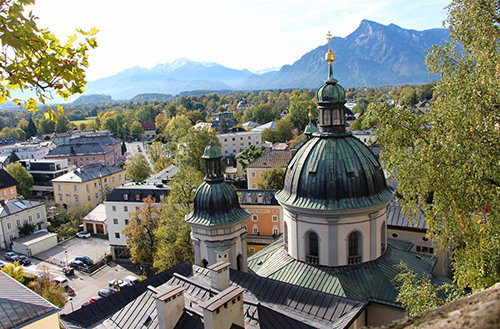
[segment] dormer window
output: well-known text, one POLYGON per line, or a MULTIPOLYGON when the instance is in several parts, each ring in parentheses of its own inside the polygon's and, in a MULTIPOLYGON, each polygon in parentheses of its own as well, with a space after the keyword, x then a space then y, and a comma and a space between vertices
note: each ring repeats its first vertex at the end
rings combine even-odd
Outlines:
POLYGON ((138 200, 139 202, 140 198, 140 194, 135 194, 135 200, 138 200))
POLYGON ((124 200, 128 200, 129 196, 129 195, 125 193, 124 195, 123 193, 123 198, 124 200))

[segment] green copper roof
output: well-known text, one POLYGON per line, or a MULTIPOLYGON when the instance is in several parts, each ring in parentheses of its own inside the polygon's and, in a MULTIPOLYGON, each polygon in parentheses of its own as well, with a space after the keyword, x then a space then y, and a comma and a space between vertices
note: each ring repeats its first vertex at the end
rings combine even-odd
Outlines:
POLYGON ((315 136, 299 149, 288 165, 283 189, 276 194, 276 199, 282 204, 301 208, 321 210, 336 210, 369 207, 390 201, 392 197, 392 190, 387 186, 382 168, 375 156, 361 141, 351 135, 344 135, 338 137, 322 138, 315 136))
POLYGON ((318 89, 317 93, 318 103, 325 102, 345 102, 345 91, 343 87, 336 82, 338 81, 334 79, 330 79, 324 82, 326 83, 318 89))
POLYGON ((186 222, 196 224, 210 226, 229 224, 248 219, 249 213, 240 207, 237 195, 232 186, 224 182, 216 183, 216 184, 204 182, 197 189, 194 202, 194 210, 190 214, 186 215, 186 222))
POLYGON ((308 125, 306 127, 304 131, 304 134, 309 135, 313 134, 313 133, 318 131, 318 128, 313 124, 311 120, 310 120, 308 125))
POLYGON ((215 143, 212 136, 211 138, 210 136, 210 141, 209 143, 204 150, 204 153, 202 157, 204 159, 215 159, 222 158, 222 154, 220 149, 219 148, 215 143))
POLYGON ((396 300, 398 293, 397 284, 394 279, 399 272, 397 265, 401 262, 406 263, 410 269, 419 274, 429 277, 435 285, 451 282, 448 278, 436 275, 431 272, 437 259, 435 258, 406 251, 406 246, 395 243, 392 239, 388 239, 388 249, 381 257, 374 261, 361 264, 337 267, 332 267, 312 265, 293 259, 283 248, 281 239, 248 258, 248 272, 280 281, 364 302, 371 301, 393 306, 401 307, 396 300))

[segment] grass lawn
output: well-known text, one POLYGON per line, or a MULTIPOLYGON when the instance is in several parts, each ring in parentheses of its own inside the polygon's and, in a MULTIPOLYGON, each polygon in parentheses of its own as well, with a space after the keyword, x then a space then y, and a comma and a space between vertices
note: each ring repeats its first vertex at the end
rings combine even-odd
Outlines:
POLYGON ((74 125, 78 126, 79 124, 84 123, 87 125, 92 122, 95 122, 96 116, 92 116, 94 117, 87 117, 86 119, 82 120, 71 121, 74 125))

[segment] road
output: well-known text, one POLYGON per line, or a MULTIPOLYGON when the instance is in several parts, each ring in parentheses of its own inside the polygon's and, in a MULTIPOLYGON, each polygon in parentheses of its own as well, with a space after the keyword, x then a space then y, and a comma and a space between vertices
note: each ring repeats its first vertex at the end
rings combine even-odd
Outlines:
POLYGON ((127 142, 125 143, 127 150, 126 154, 126 158, 134 156, 136 153, 140 153, 144 154, 152 170, 153 169, 154 169, 153 165, 150 160, 149 156, 147 153, 147 144, 142 142, 127 142))

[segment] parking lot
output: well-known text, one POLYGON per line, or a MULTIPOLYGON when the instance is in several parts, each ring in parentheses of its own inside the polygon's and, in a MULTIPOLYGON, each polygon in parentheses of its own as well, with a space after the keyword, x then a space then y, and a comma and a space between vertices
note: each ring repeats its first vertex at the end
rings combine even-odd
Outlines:
POLYGON ((95 262, 100 261, 109 251, 109 241, 106 239, 92 237, 87 239, 83 239, 75 238, 68 240, 49 250, 36 255, 37 258, 56 264, 66 265, 67 262, 71 262, 76 256, 88 256, 95 262))

